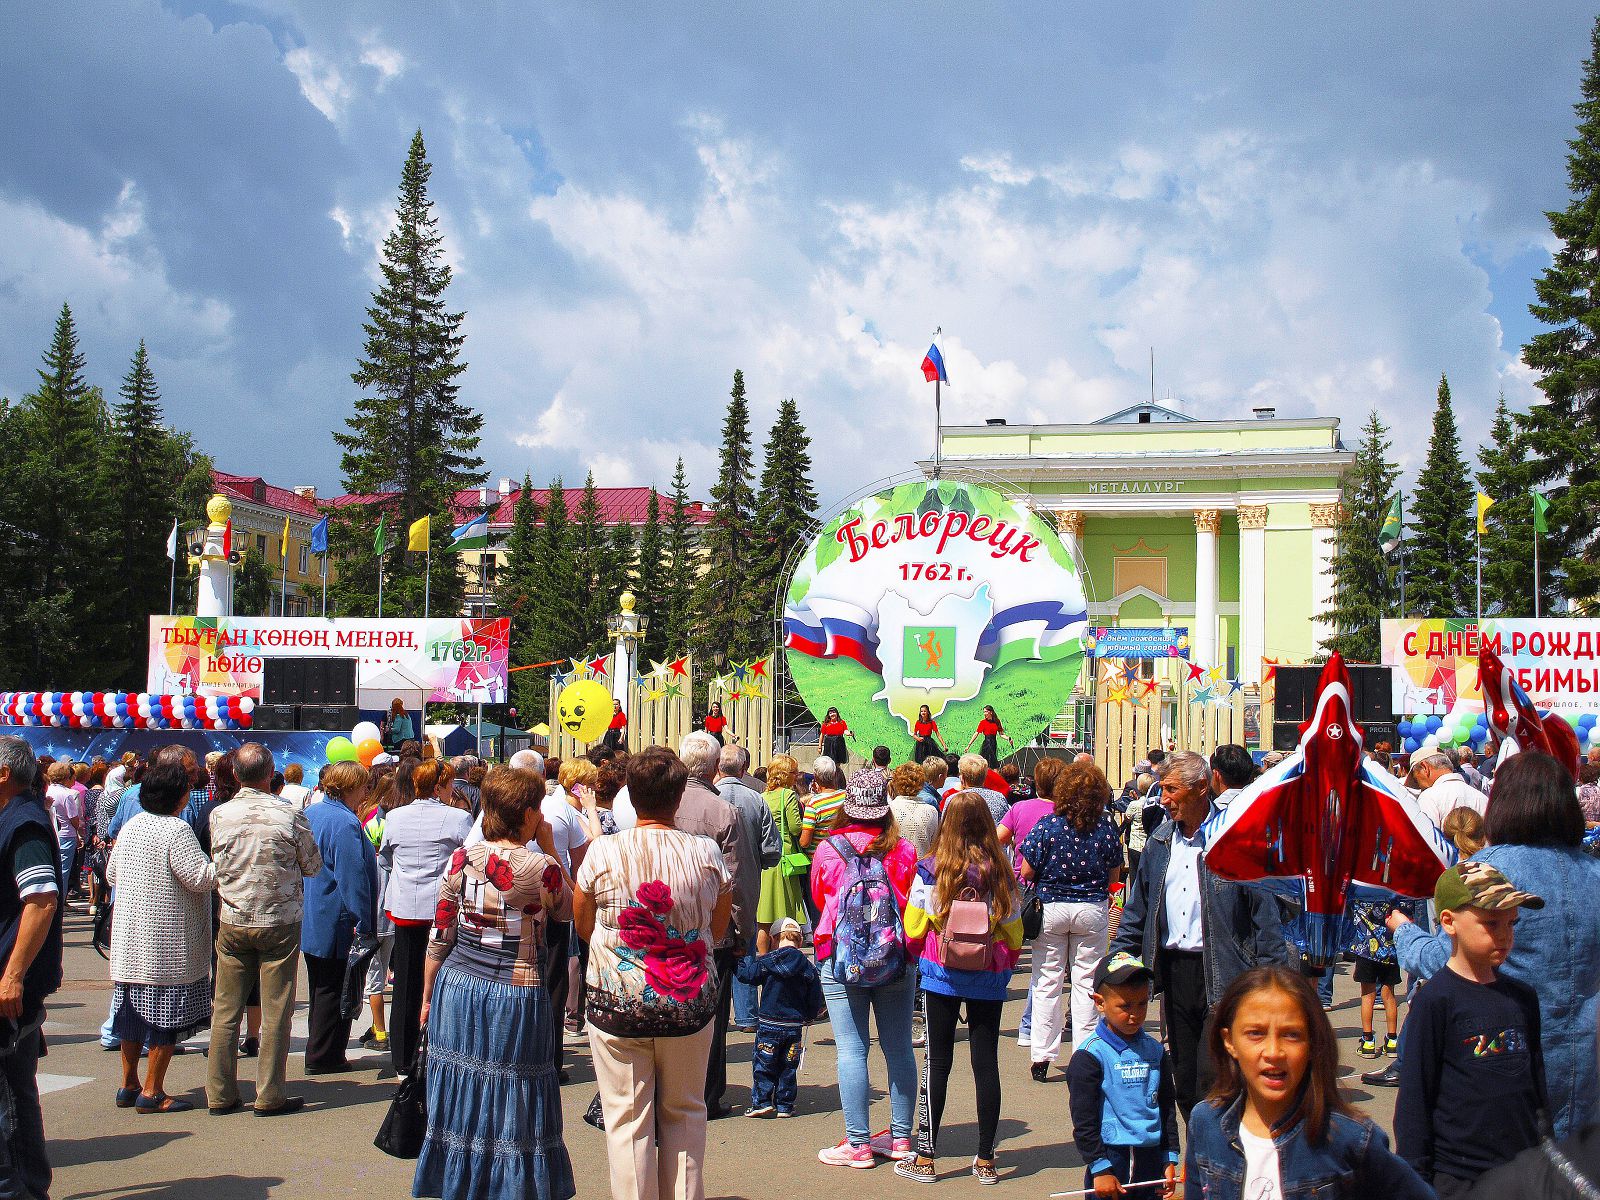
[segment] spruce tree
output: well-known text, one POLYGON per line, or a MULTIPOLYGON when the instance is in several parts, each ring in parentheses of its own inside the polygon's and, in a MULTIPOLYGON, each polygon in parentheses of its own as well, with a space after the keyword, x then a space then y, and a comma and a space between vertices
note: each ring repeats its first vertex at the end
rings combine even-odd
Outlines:
POLYGON ((736 370, 722 430, 718 480, 711 490, 711 515, 702 535, 704 568, 696 584, 694 599, 694 639, 697 646, 711 653, 725 652, 730 659, 743 659, 770 640, 758 614, 767 607, 766 602, 755 602, 747 575, 750 565, 745 556, 750 548, 754 509, 754 474, 749 429, 749 413, 742 370, 736 370))
POLYGON ((1475 602, 1475 494, 1464 462, 1447 379, 1441 375, 1427 459, 1417 481, 1410 515, 1406 567, 1407 609, 1418 616, 1440 618, 1473 613, 1475 602))
MULTIPOLYGON (((617 611, 618 598, 624 590, 633 590, 637 552, 634 527, 626 518, 617 521, 610 529, 605 564, 608 574, 600 590, 610 596, 607 615, 617 611)), ((637 593, 635 595, 637 609, 637 593)))
POLYGON ((647 501, 644 521, 640 529, 637 547, 637 562, 633 587, 637 600, 637 610, 648 617, 649 623, 641 643, 642 659, 659 660, 665 652, 667 619, 661 607, 664 599, 665 567, 663 533, 660 516, 660 498, 652 485, 647 501))
POLYGON ((1600 22, 1598 18, 1591 32, 1590 54, 1583 65, 1575 135, 1568 142, 1567 166, 1570 201, 1565 209, 1545 214, 1558 246, 1549 265, 1535 281, 1536 300, 1529 312, 1550 328, 1532 337, 1523 350, 1523 360, 1539 375, 1537 385, 1547 401, 1514 418, 1528 443, 1531 484, 1550 497, 1549 533, 1541 538, 1541 570, 1568 600, 1589 607, 1600 590, 1600 471, 1600 258, 1595 251, 1600 245, 1600 22))
MULTIPOLYGON (((1478 488, 1497 502, 1486 514, 1481 548, 1484 613, 1510 617, 1532 616, 1533 556, 1533 512, 1529 491, 1533 468, 1524 434, 1517 427, 1502 393, 1498 400, 1487 443, 1479 448, 1480 470, 1477 474, 1478 488)), ((1541 570, 1545 588, 1541 611, 1549 614, 1555 593, 1553 572, 1541 570)))
POLYGON ((105 489, 109 474, 110 420, 101 392, 88 383, 71 308, 63 303, 39 375, 39 388, 5 412, 3 446, 8 466, 7 486, 0 490, 0 551, 9 583, 8 603, 0 607, 0 641, 7 649, 0 659, 6 671, 5 686, 36 688, 83 686, 80 681, 121 679, 134 659, 143 657, 144 634, 131 644, 117 619, 127 614, 119 594, 106 586, 106 574, 116 572, 110 528, 123 519, 109 505, 105 489))
POLYGON ((536 590, 528 656, 533 663, 584 654, 588 647, 582 642, 582 583, 578 575, 573 549, 573 539, 562 481, 559 477, 548 486, 540 532, 537 540, 540 584, 536 590))
POLYGON ((234 570, 232 604, 232 615, 257 617, 269 614, 276 590, 276 581, 264 558, 252 547, 246 547, 240 555, 240 560, 234 570))
MULTIPOLYGON (((406 555, 404 533, 419 517, 431 516, 431 610, 446 614, 460 612, 466 585, 455 556, 445 552, 452 523, 452 503, 457 492, 478 486, 487 477, 477 453, 482 420, 459 396, 463 313, 449 311, 444 296, 452 276, 427 188, 431 170, 420 129, 414 136, 401 178, 395 228, 385 240, 380 268, 384 279, 368 307, 363 354, 351 379, 361 391, 345 432, 337 432, 346 492, 389 497, 390 526, 399 533, 385 565, 385 609, 389 615, 422 613, 426 555, 406 555)), ((352 505, 336 510, 330 529, 330 547, 340 562, 336 592, 339 611, 349 616, 375 612, 378 570, 372 544, 378 513, 372 505, 352 505)))
MULTIPOLYGON (((504 562, 496 576, 494 596, 496 615, 509 619, 508 655, 512 666, 529 665, 544 661, 536 637, 536 608, 539 592, 544 583, 539 557, 539 512, 529 477, 525 476, 513 510, 512 526, 507 538, 504 562)), ((532 715, 543 710, 545 676, 536 671, 520 671, 510 677, 513 703, 520 713, 527 714, 524 724, 536 723, 539 718, 532 715)))
POLYGON ((592 472, 590 471, 573 517, 571 539, 579 613, 578 648, 590 652, 605 640, 605 618, 616 603, 616 596, 607 597, 602 590, 613 582, 609 563, 610 549, 600 510, 592 472))
POLYGON ((776 638, 776 621, 783 607, 778 593, 786 584, 786 568, 797 547, 808 540, 814 527, 817 497, 811 477, 810 439, 801 421, 795 400, 783 399, 765 447, 764 463, 756 498, 756 512, 749 581, 754 594, 752 600, 759 603, 770 641, 776 638))
POLYGON ((1396 570, 1382 551, 1380 533, 1398 478, 1398 467, 1388 459, 1388 431, 1375 410, 1370 413, 1356 457, 1343 482, 1340 523, 1331 568, 1334 579, 1334 608, 1323 617, 1335 632, 1321 647, 1357 662, 1378 662, 1381 654, 1381 619, 1397 616, 1396 570))
POLYGON ((676 655, 687 653, 691 648, 692 622, 697 563, 694 542, 688 514, 688 494, 684 463, 680 456, 676 464, 666 530, 665 553, 667 562, 660 608, 664 623, 664 653, 676 655))
MULTIPOLYGON (((167 611, 171 563, 165 552, 173 518, 187 516, 191 523, 199 519, 198 513, 181 514, 176 507, 176 488, 187 466, 182 448, 161 424, 160 394, 141 339, 120 389, 121 401, 113 409, 113 466, 107 477, 119 525, 113 534, 121 568, 116 573, 120 609, 117 622, 133 636, 144 631, 149 614, 167 611)), ((124 677, 120 682, 130 684, 134 680, 124 677)))

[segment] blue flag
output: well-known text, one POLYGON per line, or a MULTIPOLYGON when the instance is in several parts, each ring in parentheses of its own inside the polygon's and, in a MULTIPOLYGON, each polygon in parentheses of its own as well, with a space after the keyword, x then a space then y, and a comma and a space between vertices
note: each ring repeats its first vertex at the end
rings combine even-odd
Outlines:
POLYGON ((310 552, 318 554, 328 554, 328 518, 325 516, 315 524, 311 532, 310 545, 310 552))

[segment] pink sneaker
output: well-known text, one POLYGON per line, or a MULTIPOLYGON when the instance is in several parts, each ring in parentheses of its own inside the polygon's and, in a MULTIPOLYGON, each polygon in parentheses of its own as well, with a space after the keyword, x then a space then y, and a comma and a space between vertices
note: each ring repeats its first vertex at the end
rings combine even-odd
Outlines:
POLYGON ((861 1169, 870 1169, 877 1164, 871 1143, 853 1147, 846 1138, 835 1146, 822 1149, 818 1153, 818 1160, 824 1164, 861 1169))
POLYGON ((896 1161, 914 1156, 910 1138, 891 1138, 891 1131, 886 1129, 872 1136, 869 1143, 874 1154, 879 1157, 896 1161))

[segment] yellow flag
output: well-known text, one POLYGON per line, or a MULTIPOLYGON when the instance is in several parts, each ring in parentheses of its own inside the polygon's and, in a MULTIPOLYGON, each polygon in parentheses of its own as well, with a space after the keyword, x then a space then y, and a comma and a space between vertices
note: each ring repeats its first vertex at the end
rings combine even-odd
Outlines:
POLYGON ((288 556, 288 546, 290 531, 290 518, 286 516, 285 518, 281 540, 281 557, 286 560, 288 556))
POLYGON ((1497 502, 1486 493, 1478 492, 1477 497, 1477 532, 1480 537, 1486 533, 1485 518, 1486 512, 1497 502))
POLYGON ((429 548, 431 525, 431 517, 424 516, 411 524, 409 528, 407 550, 414 552, 426 552, 429 548))

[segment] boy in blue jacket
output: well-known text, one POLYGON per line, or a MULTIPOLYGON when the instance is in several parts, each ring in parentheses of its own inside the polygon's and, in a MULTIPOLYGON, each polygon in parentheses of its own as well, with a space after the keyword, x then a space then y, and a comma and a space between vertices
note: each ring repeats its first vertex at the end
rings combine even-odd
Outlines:
MULTIPOLYGON (((1085 1183, 1098 1199, 1122 1196, 1125 1184, 1164 1179, 1160 1194, 1168 1198, 1175 1193, 1178 1156, 1177 1112, 1171 1059, 1159 1043, 1142 1029, 1149 1005, 1154 972, 1139 959, 1124 951, 1103 958, 1094 975, 1093 996, 1100 1019, 1093 1034, 1074 1052, 1067 1069, 1075 1145, 1087 1165, 1085 1183)), ((1154 1189, 1136 1194, 1154 1195, 1154 1189)))
POLYGON ((762 957, 746 956, 737 967, 737 978, 751 986, 761 985, 754 1052, 752 1060, 753 1078, 751 1102, 747 1117, 792 1117, 797 1094, 797 1078, 804 1029, 824 1010, 825 1002, 817 969, 801 949, 802 933, 798 922, 786 917, 772 928, 778 947, 762 957))

